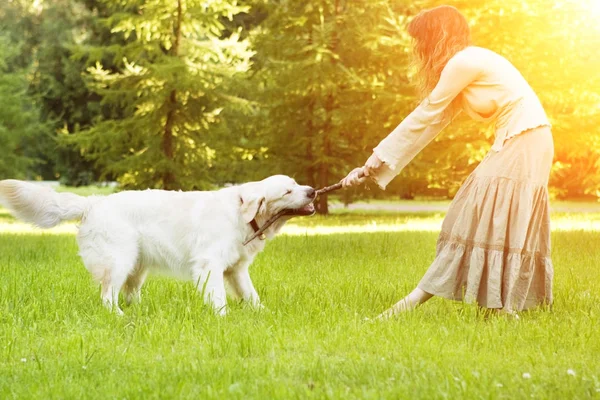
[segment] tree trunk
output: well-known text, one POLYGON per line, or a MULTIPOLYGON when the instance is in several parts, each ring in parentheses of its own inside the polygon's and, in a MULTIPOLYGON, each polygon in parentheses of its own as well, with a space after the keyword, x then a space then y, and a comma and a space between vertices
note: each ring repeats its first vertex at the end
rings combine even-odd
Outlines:
MULTIPOLYGON (((319 167, 319 188, 325 187, 331 184, 329 181, 329 169, 327 163, 321 163, 319 167)), ((328 204, 328 194, 320 195, 315 206, 317 213, 325 215, 329 213, 328 204)))
MULTIPOLYGON (((328 136, 331 129, 332 122, 332 113, 335 107, 335 99, 332 93, 329 93, 324 106, 327 117, 326 121, 323 127, 323 153, 328 160, 331 155, 331 143, 328 136)), ((335 53, 337 45, 338 39, 337 24, 338 26, 338 16, 341 12, 340 5, 340 0, 336 0, 335 2, 333 15, 335 28, 332 34, 331 49, 332 53, 335 53)), ((320 188, 330 185, 329 179, 330 173, 330 165, 326 162, 322 162, 319 164, 318 179, 320 188)), ((328 196, 325 195, 320 196, 316 205, 316 212, 324 215, 329 213, 328 202, 328 196)), ((331 57, 331 63, 335 64, 336 60, 331 57)))
MULTIPOLYGON (((163 154, 169 162, 166 169, 162 175, 162 183, 163 189, 170 190, 177 189, 176 179, 172 167, 172 162, 174 157, 173 142, 173 127, 177 105, 177 92, 174 88, 170 93, 168 101, 169 103, 169 110, 167 113, 163 136, 161 145, 163 154)), ((179 52, 179 48, 181 37, 181 27, 183 15, 182 8, 182 0, 177 0, 177 13, 174 28, 173 27, 174 41, 171 51, 171 55, 177 57, 179 52)))
MULTIPOLYGON (((306 158, 307 163, 306 176, 306 184, 314 188, 316 188, 314 165, 314 157, 313 153, 314 135, 315 127, 313 122, 315 103, 315 97, 312 87, 308 94, 309 97, 308 110, 306 146, 306 158)), ((312 44, 312 35, 309 35, 308 42, 309 46, 313 45, 312 44)))
MULTIPOLYGON (((173 151, 173 123, 175 116, 175 108, 177 104, 176 90, 172 90, 169 98, 170 108, 167 114, 163 136, 161 145, 163 154, 167 160, 172 161, 174 156, 173 151)), ((162 181, 163 190, 175 190, 175 177, 173 172, 171 163, 168 164, 167 169, 163 172, 162 181)))
POLYGON ((306 174, 306 184, 314 188, 315 186, 314 159, 313 151, 312 146, 313 146, 314 130, 313 118, 314 108, 314 98, 311 90, 309 94, 310 98, 308 106, 308 113, 309 117, 307 123, 307 130, 306 153, 306 159, 308 163, 306 174))

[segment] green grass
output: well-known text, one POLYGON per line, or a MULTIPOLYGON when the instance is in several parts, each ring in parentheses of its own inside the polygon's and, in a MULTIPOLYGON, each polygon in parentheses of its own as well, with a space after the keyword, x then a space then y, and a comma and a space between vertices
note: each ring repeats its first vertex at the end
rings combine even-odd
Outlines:
MULTIPOLYGON (((497 317, 485 320, 474 306, 437 299, 393 321, 371 323, 363 320, 378 314, 414 287, 433 258, 437 231, 418 227, 439 223, 442 214, 342 213, 327 217, 296 219, 287 231, 295 234, 278 236, 256 260, 250 272, 267 310, 257 312, 234 303, 227 318, 216 317, 202 303, 191 283, 151 276, 143 290, 142 304, 124 308, 125 317, 114 316, 102 308, 98 291, 80 261, 72 234, 0 233, 0 399, 105 398, 149 399, 156 398, 341 398, 500 399, 533 398, 547 399, 600 398, 600 268, 600 231, 557 230, 553 235, 553 258, 555 266, 555 303, 552 309, 524 313, 518 321, 497 317), (383 228, 370 233, 334 233, 319 235, 321 229, 375 226, 383 228), (415 227, 413 231, 387 232, 390 225, 415 227)), ((600 220, 600 214, 556 214, 555 225, 568 227, 570 222, 600 220)), ((0 211, 0 227, 16 223, 0 211)))

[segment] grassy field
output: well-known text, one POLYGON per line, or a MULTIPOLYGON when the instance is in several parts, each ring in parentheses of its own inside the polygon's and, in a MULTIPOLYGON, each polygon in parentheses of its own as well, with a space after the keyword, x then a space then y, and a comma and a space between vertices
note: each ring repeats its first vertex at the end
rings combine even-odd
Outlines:
POLYGON ((192 284, 164 278, 151 277, 144 288, 142 304, 124 308, 125 317, 112 316, 100 304, 99 291, 78 259, 72 224, 44 233, 24 227, 0 210, 0 399, 166 398, 319 398, 502 399, 535 398, 543 399, 600 398, 600 213, 554 214, 553 255, 555 266, 555 303, 553 309, 523 313, 519 321, 498 317, 484 319, 474 306, 435 299, 414 312, 386 322, 368 322, 363 319, 377 315, 416 285, 432 258, 442 213, 340 212, 332 216, 297 219, 257 259, 250 272, 267 310, 257 312, 234 303, 227 318, 217 318, 203 305, 192 284))

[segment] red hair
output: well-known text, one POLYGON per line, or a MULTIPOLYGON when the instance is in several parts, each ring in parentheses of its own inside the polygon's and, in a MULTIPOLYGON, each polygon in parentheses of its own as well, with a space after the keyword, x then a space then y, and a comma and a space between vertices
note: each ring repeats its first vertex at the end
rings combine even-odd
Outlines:
POLYGON ((414 51, 415 63, 419 72, 419 87, 422 98, 426 98, 437 84, 443 69, 449 60, 458 52, 469 46, 471 42, 470 28, 466 19, 454 6, 440 6, 422 11, 408 24, 408 33, 414 40, 414 51))

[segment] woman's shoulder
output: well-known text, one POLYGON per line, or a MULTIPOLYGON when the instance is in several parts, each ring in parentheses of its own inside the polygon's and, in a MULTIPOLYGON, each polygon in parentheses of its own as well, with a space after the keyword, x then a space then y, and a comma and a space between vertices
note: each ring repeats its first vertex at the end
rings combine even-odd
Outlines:
POLYGON ((469 46, 457 52, 449 61, 448 64, 454 67, 465 69, 463 68, 480 69, 486 69, 495 64, 502 62, 501 60, 506 60, 501 55, 489 49, 477 46, 469 46))
POLYGON ((475 70, 480 68, 485 65, 486 59, 488 58, 484 49, 479 47, 469 46, 455 53, 448 61, 445 68, 448 72, 453 71, 475 70))
POLYGON ((483 47, 475 46, 468 46, 455 54, 454 58, 460 61, 465 61, 485 60, 491 58, 503 58, 499 54, 489 49, 483 47))

